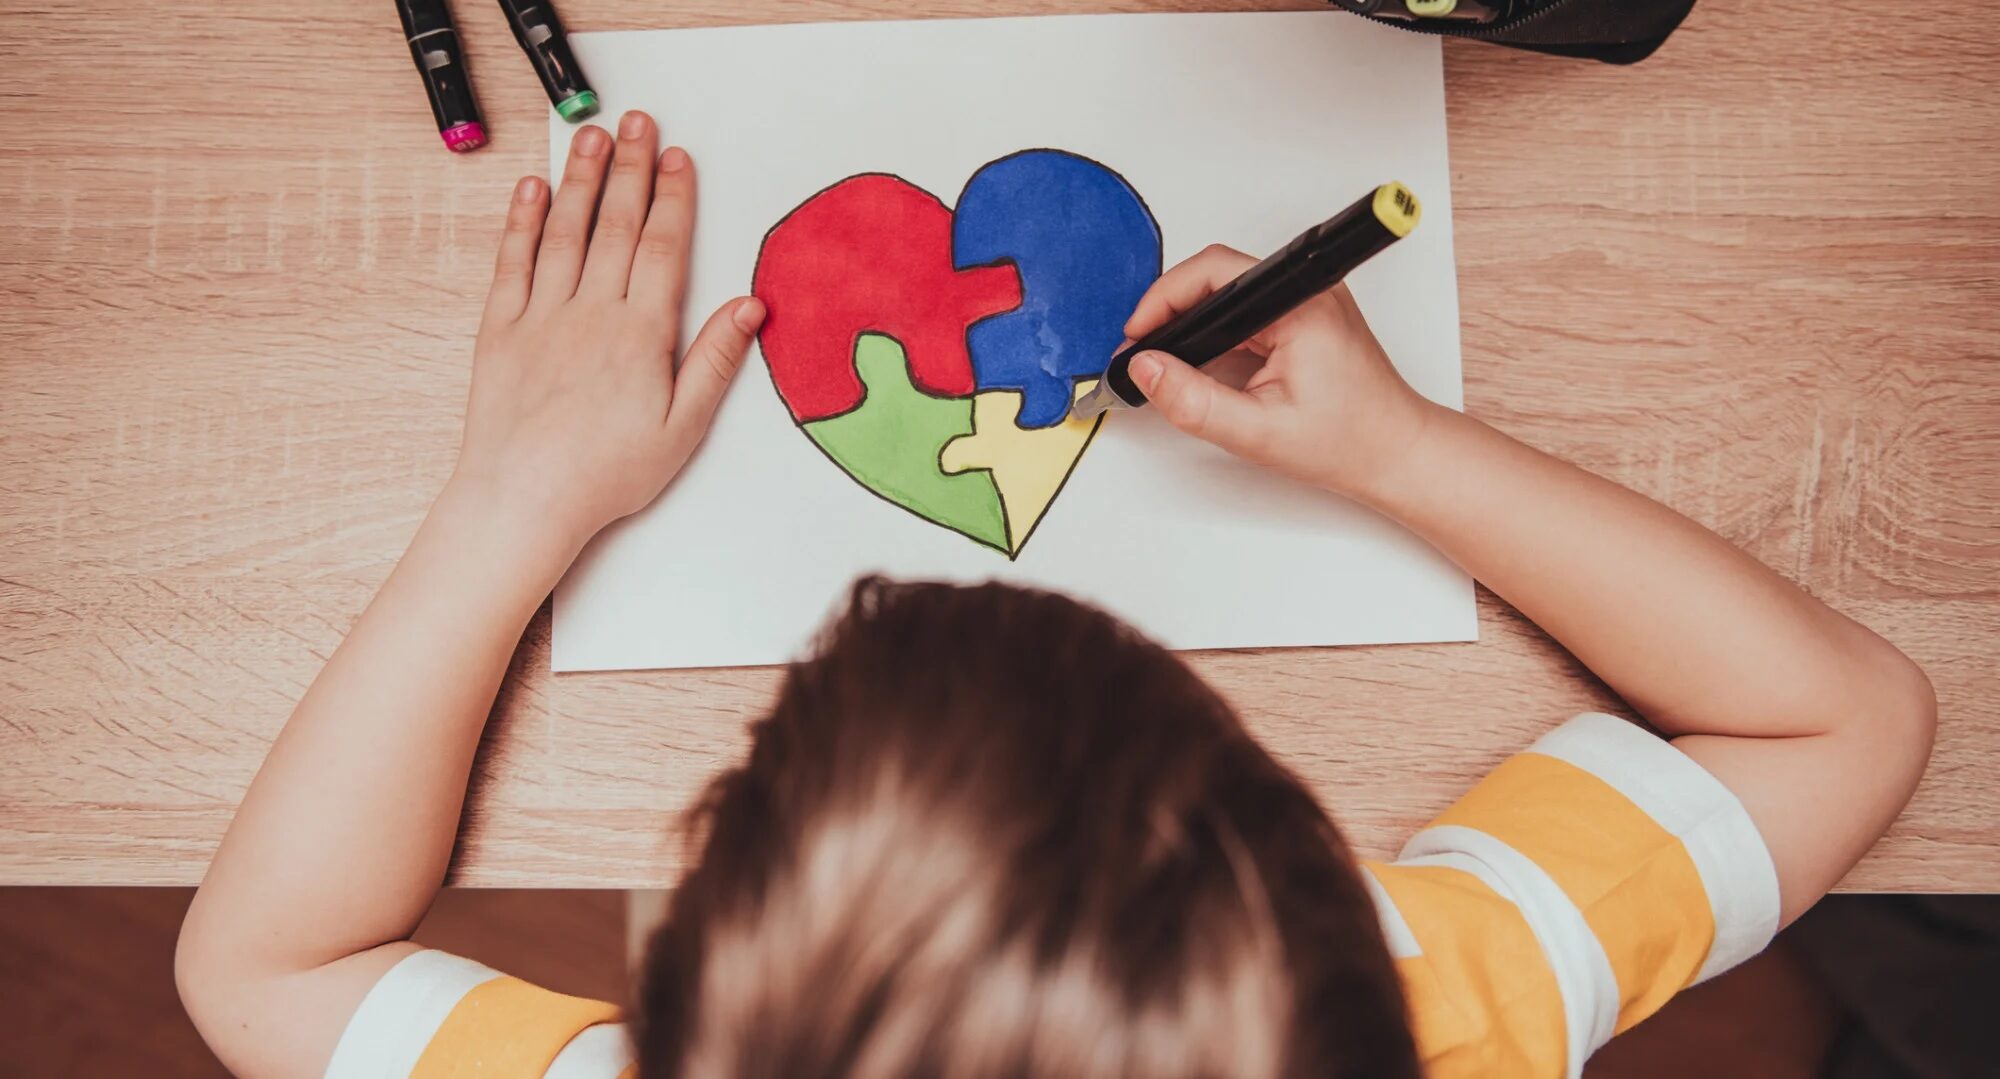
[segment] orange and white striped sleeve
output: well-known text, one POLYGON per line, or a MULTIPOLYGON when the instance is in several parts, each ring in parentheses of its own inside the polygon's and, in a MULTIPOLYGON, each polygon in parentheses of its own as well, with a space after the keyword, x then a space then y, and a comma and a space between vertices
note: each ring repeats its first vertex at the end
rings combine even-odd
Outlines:
POLYGON ((554 993, 445 952, 428 950, 411 954, 385 973, 363 1000, 337 1044, 325 1074, 328 1079, 378 1079, 407 1076, 413 1079, 472 1076, 530 1079, 635 1079, 638 1068, 618 1008, 612 1004, 554 993))
POLYGON ((1505 763, 1410 841, 1394 864, 1369 863, 1363 871, 1400 972, 1429 1079, 1463 1076, 1578 1077, 1589 1054, 1661 1007, 1674 994, 1755 955, 1773 938, 1780 918, 1776 869, 1743 804, 1718 780, 1667 742, 1613 715, 1578 715, 1505 763))

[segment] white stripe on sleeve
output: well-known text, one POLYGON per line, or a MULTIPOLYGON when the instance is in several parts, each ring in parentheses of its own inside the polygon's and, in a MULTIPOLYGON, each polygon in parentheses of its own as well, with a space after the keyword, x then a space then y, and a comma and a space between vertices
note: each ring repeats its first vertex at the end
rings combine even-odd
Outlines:
POLYGON ((1519 909, 1548 960, 1563 1002, 1566 1042, 1565 1075, 1577 1079, 1589 1055, 1610 1040, 1615 1030, 1621 994, 1609 959, 1581 911, 1541 867, 1508 844, 1482 831, 1454 824, 1426 828, 1411 839, 1396 864, 1400 866, 1441 866, 1470 873, 1519 909))
POLYGON ((1402 914, 1370 868, 1364 865, 1360 874, 1364 885, 1376 909, 1381 930, 1393 959, 1413 958, 1423 954, 1420 945, 1402 914))
POLYGON ((326 1079, 379 1079, 409 1074, 454 1007, 475 987, 501 975, 481 964, 440 951, 424 950, 410 955, 388 970, 368 992, 345 1028, 325 1072, 326 1079))
POLYGON ((1778 881, 1768 850, 1743 804, 1720 780, 1669 743, 1626 721, 1600 712, 1579 715, 1538 740, 1529 751, 1565 761, 1592 774, 1619 791, 1668 832, 1681 839, 1696 868, 1711 908, 1716 936, 1694 981, 1704 981, 1761 952, 1775 936, 1780 918, 1778 881))
POLYGON ((624 1024, 603 1023, 588 1027, 571 1040, 551 1063, 543 1079, 614 1079, 636 1060, 636 1056, 624 1024))

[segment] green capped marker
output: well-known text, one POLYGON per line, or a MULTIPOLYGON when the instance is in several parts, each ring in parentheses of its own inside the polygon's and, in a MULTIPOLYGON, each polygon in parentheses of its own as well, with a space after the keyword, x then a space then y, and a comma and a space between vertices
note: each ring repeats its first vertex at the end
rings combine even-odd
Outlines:
POLYGON ((575 123, 595 115, 599 110, 599 101, 594 91, 584 90, 560 101, 555 102, 555 107, 559 115, 566 121, 575 123))
POLYGON ((599 111, 599 99, 588 83, 570 47, 566 33, 551 3, 546 0, 498 0, 516 39, 527 54, 555 109, 566 122, 577 123, 595 114, 599 111))

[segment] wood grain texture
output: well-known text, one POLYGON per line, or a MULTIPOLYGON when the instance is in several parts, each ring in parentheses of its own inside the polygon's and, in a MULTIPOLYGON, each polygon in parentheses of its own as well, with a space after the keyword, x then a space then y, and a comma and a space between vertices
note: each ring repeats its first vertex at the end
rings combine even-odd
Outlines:
MULTIPOLYGON (((495 145, 462 159, 440 149, 386 4, 207 5, 164 18, 138 0, 36 5, 0 0, 0 226, 0 883, 194 883, 271 737, 407 541, 451 463, 483 283, 511 180, 545 165, 544 99, 494 11, 466 7, 463 27, 495 145)), ((1936 759, 1910 810, 1846 884, 1859 889, 2000 890, 2000 205, 2000 61, 1972 11, 1937 7, 1918 35, 1889 8, 1859 0, 1708 2, 1657 58, 1627 71, 1449 42, 1446 65, 1469 410, 1502 428, 1686 511, 1898 643, 1931 672, 1944 712, 1936 759)), ((776 678, 770 669, 551 676, 546 612, 529 628, 482 753, 453 881, 479 885, 658 887, 675 876, 674 815, 717 770, 735 759, 776 678)), ((1192 660, 1334 807, 1360 848, 1381 855, 1506 754, 1567 713, 1616 702, 1542 634, 1483 593, 1479 645, 1203 653, 1192 660)), ((577 30, 866 17, 1319 6, 1315 3, 811 0, 566 0, 577 30)))

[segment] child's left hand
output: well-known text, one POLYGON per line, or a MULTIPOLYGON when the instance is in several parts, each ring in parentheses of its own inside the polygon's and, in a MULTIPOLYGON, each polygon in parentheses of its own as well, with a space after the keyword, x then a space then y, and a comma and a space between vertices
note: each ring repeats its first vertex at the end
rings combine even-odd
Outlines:
POLYGON ((695 175, 685 151, 673 147, 655 157, 657 133, 650 116, 634 111, 622 117, 616 142, 602 129, 587 126, 576 135, 552 208, 547 183, 530 176, 516 186, 478 338, 463 442, 451 488, 546 534, 542 538, 573 552, 604 526, 649 504, 681 469, 701 440, 765 313, 760 301, 745 296, 711 315, 677 365, 675 360, 694 219, 695 175))
POLYGON ((735 299, 714 315, 675 364, 694 210, 694 174, 682 151, 655 156, 657 135, 649 116, 624 116, 616 142, 596 127, 578 133, 552 207, 547 183, 532 177, 517 185, 475 350, 464 437, 456 470, 399 563, 301 701, 252 784, 191 907, 177 947, 176 978, 191 1017, 233 1075, 317 1075, 326 1071, 349 1021, 386 973, 419 949, 409 938, 445 877, 477 747, 525 627, 583 544, 603 526, 648 504, 681 469, 702 438, 765 313, 756 299, 735 299))

